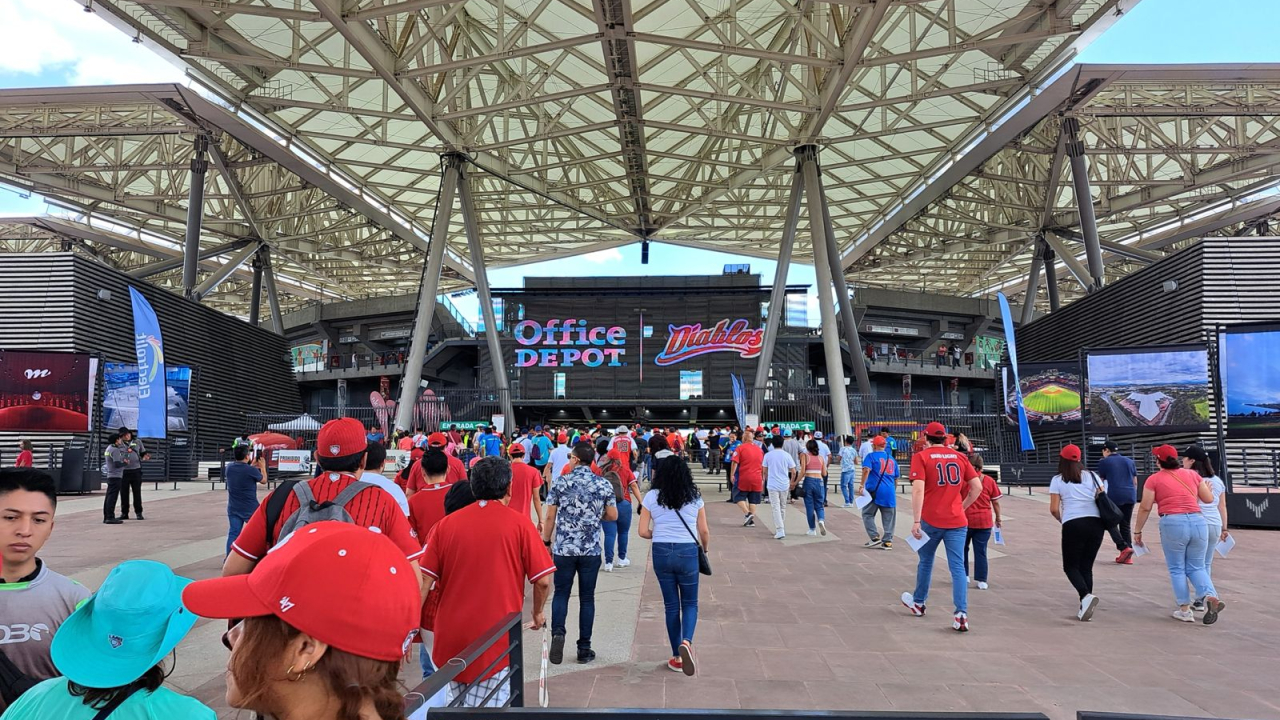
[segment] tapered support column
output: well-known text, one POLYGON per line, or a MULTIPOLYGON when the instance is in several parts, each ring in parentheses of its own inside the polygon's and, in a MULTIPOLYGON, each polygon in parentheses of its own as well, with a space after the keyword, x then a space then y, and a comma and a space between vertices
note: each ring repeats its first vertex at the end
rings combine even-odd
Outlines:
POLYGON ((825 234, 825 228, 817 167, 812 146, 807 146, 798 150, 804 183, 818 292, 820 318, 828 385, 831 399, 834 430, 838 436, 852 432, 851 419, 835 314, 835 301, 832 288, 833 283, 831 265, 825 234))
MULTIPOLYGON (((822 206, 828 258, 830 264, 836 300, 840 315, 840 321, 844 328, 844 336, 849 349, 850 358, 858 393, 867 398, 872 397, 872 390, 866 365, 863 359, 863 352, 846 280, 840 260, 828 203, 825 194, 825 188, 819 171, 818 178, 818 186, 822 206)), ((816 152, 812 163, 817 166, 816 152)), ((847 430, 842 434, 848 434, 852 430, 847 430)))
POLYGON ((788 210, 782 234, 777 268, 771 293, 762 349, 759 357, 752 394, 752 413, 761 414, 765 389, 767 385, 779 328, 786 312, 786 283, 793 250, 803 191, 803 176, 798 165, 793 175, 788 210))
POLYGON ((1028 282, 1020 319, 1021 324, 1025 325, 1033 320, 1035 315, 1034 307, 1041 277, 1042 256, 1038 249, 1033 254, 1029 271, 1028 282))
POLYGON ((494 311, 480 237, 478 220, 471 192, 467 168, 463 166, 459 183, 461 207, 471 263, 475 274, 475 283, 485 325, 485 335, 493 373, 502 404, 509 435, 515 425, 515 421, 504 357, 502 352, 497 321, 494 311))
POLYGON ((1051 312, 1056 312, 1060 306, 1056 272, 1056 253, 1042 238, 1039 242, 1043 257, 1043 267, 1048 298, 1051 312))
POLYGON ((200 248, 199 244, 201 231, 205 180, 208 167, 208 136, 199 133, 195 140, 195 153, 190 164, 190 183, 184 247, 183 278, 182 288, 184 296, 191 297, 196 287, 200 248))
POLYGON ((262 294, 263 273, 262 248, 259 248, 252 261, 252 282, 248 322, 255 327, 259 325, 259 317, 262 294))
POLYGON ((1082 235, 1084 240, 1088 268, 1091 281, 1091 290, 1102 289, 1105 280, 1102 251, 1099 241, 1095 214, 1092 202, 1084 144, 1078 137, 1079 124, 1075 118, 1069 117, 1063 120, 1063 131, 1066 135, 1066 150, 1071 167, 1073 184, 1082 235))
POLYGON ((277 287, 268 247, 264 245, 262 249, 263 280, 272 319, 274 332, 280 335, 284 334, 282 315, 277 287))
POLYGON ((458 155, 447 155, 445 159, 426 264, 422 277, 408 356, 401 380, 401 391, 395 424, 396 429, 412 430, 431 326, 434 314, 450 221, 463 158, 458 155))

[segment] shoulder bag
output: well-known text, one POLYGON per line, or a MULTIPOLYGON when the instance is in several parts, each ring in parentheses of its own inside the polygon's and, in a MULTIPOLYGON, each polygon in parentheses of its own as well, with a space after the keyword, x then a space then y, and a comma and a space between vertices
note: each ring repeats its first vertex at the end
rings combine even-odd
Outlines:
POLYGON ((707 555, 698 538, 683 518, 680 511, 676 510, 675 513, 682 524, 693 539, 698 551, 698 560, 699 572, 704 575, 712 576, 712 569, 707 555))
POLYGON ((1095 501, 1099 512, 1099 516, 1106 527, 1110 528, 1119 525, 1124 519, 1123 514, 1101 486, 1096 473, 1089 472, 1096 488, 1095 501))

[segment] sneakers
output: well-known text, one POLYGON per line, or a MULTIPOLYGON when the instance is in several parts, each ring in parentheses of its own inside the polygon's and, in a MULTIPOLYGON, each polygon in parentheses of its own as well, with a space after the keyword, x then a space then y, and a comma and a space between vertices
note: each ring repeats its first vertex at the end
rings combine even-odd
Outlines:
POLYGON ((139 520, 145 520, 144 516, 140 513, 136 515, 136 519, 139 520))
POLYGON ((614 568, 614 564, 610 561, 605 563, 602 568, 604 572, 612 572, 614 568))
POLYGON ((666 664, 666 668, 674 672, 683 672, 682 661, 679 657, 668 659, 666 664))
POLYGON ((915 603, 912 594, 908 592, 904 592, 901 597, 901 601, 907 608, 911 610, 912 614, 917 617, 923 617, 925 614, 925 605, 915 603))
POLYGON ((806 532, 806 536, 817 536, 817 531, 813 529, 811 529, 806 532))
POLYGON ((1080 621, 1085 622, 1090 620, 1099 601, 1099 598, 1092 594, 1087 594, 1081 601, 1077 616, 1080 621))
POLYGON ((558 665, 562 663, 563 659, 563 654, 565 642, 565 635, 553 635, 549 655, 549 659, 550 663, 558 665))
POLYGON ((631 565, 631 561, 626 558, 620 558, 616 563, 616 567, 623 568, 627 567, 631 565))
POLYGON ((1194 601, 1191 606, 1191 610, 1194 612, 1205 612, 1207 608, 1203 598, 1194 601))
POLYGON ((1126 548, 1120 551, 1119 555, 1115 559, 1116 564, 1133 564, 1133 560, 1134 550, 1131 548, 1126 548))
POLYGON ((1224 608, 1226 603, 1213 596, 1209 596, 1205 598, 1206 609, 1202 620, 1203 624, 1210 625, 1216 622, 1220 613, 1224 608))
POLYGON ((753 527, 755 524, 755 519, 753 514, 746 514, 744 517, 743 527, 753 527))
POLYGON ((826 536, 828 531, 824 520, 818 520, 817 524, 819 532, 822 536, 826 536))
POLYGON ((577 662, 580 664, 586 664, 596 660, 596 653, 590 649, 578 649, 577 662))
POLYGON ((970 630, 968 622, 967 613, 963 612, 954 613, 953 620, 953 629, 959 632, 966 632, 970 630))
POLYGON ((1194 614, 1189 610, 1183 610, 1179 609, 1172 612, 1172 617, 1177 620, 1188 623, 1194 623, 1195 619, 1194 614))
POLYGON ((686 676, 693 676, 696 671, 696 662, 693 649, 690 641, 685 640, 679 648, 681 664, 681 669, 686 676))
POLYGON ((867 548, 874 548, 882 546, 882 540, 877 538, 878 539, 872 539, 862 545, 867 548))
POLYGON ((848 508, 852 505, 846 502, 842 502, 840 506, 842 508, 848 508))
POLYGON ((977 588, 980 590, 987 590, 989 587, 988 583, 984 581, 979 581, 977 584, 977 588))
POLYGON ((884 541, 881 546, 883 550, 891 550, 892 548, 892 542, 890 541, 884 541))
POLYGON ((785 532, 781 530, 780 530, 775 534, 774 539, 780 540, 785 538, 785 532))
POLYGON ((123 524, 123 520, 113 517, 114 518, 104 519, 104 524, 123 524))

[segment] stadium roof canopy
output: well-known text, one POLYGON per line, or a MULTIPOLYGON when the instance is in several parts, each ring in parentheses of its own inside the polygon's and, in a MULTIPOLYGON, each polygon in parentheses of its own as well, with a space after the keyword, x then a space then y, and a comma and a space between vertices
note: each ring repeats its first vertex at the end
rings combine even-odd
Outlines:
MULTIPOLYGON (((776 258, 798 146, 818 145, 837 244, 854 281, 981 293, 1025 273, 1031 238, 1052 224, 1072 244, 1070 175, 1063 169, 1047 226, 1039 216, 1062 113, 1079 116, 1106 240, 1239 193, 1268 172, 1280 74, 1262 67, 1242 81, 1233 69, 1170 71, 1154 80, 1143 71, 1069 66, 1074 54, 1137 0, 194 0, 58 0, 80 3, 187 70, 192 85, 0 91, 0 180, 43 194, 77 213, 70 219, 8 222, 0 233, 11 249, 84 248, 127 270, 144 266, 158 284, 177 284, 172 258, 180 255, 195 135, 208 134, 213 143, 201 242, 211 272, 224 262, 212 252, 259 239, 271 247, 286 309, 308 298, 374 296, 416 290, 434 213, 443 153, 462 153, 469 161, 486 267, 498 267, 590 252, 647 240, 776 258), (1224 178, 1222 162, 1249 166, 1224 178)), ((469 286, 472 276, 460 214, 454 212, 442 291, 469 286)), ((244 313, 248 273, 242 267, 212 289, 205 301, 244 313)), ((812 262, 807 232, 799 232, 794 261, 812 262)), ((1123 271, 1137 251, 1112 259, 1123 271)))

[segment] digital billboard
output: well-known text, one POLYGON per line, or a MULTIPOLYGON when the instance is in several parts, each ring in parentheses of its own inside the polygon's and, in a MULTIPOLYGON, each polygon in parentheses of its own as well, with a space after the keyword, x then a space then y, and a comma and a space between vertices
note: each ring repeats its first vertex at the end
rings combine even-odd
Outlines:
POLYGON ((1227 434, 1233 438, 1266 438, 1280 436, 1280 323, 1232 326, 1223 330, 1219 343, 1219 357, 1220 373, 1227 410, 1227 434))
POLYGON ((1211 406, 1207 348, 1201 344, 1144 348, 1094 349, 1086 351, 1088 422, 1090 429, 1100 432, 1196 432, 1208 430, 1211 406))
MULTIPOLYGON (((138 366, 134 364, 109 362, 105 364, 103 409, 105 426, 109 428, 127 427, 138 428, 138 366)), ((189 430, 189 407, 192 373, 191 368, 186 366, 166 365, 165 372, 167 430, 183 432, 189 430)))
POLYGON ((93 385, 96 374, 93 357, 84 353, 1 350, 0 355, 0 431, 88 432, 90 426, 93 385))
MULTIPOLYGON (((1081 375, 1078 361, 1048 363, 1020 363, 1019 367, 1023 404, 1030 427, 1044 427, 1080 424, 1083 407, 1083 396, 1081 375)), ((1002 373, 1004 377, 1005 410, 1007 418, 1013 423, 1017 423, 1016 404, 1017 394, 1013 391, 1011 373, 1002 373)))

